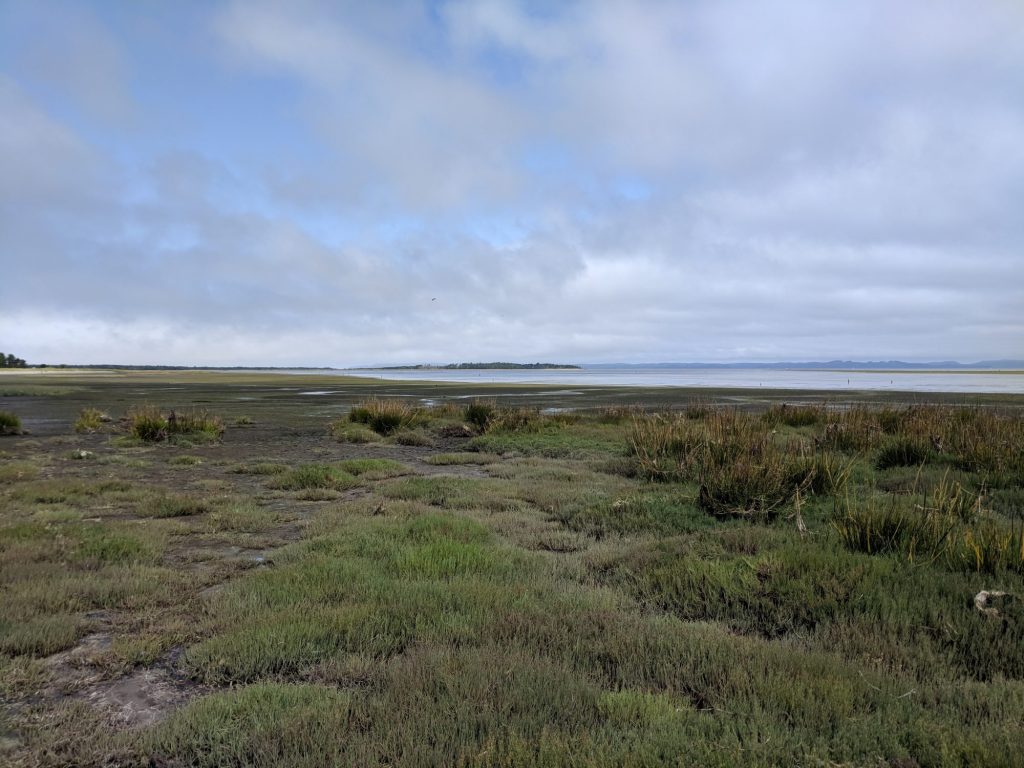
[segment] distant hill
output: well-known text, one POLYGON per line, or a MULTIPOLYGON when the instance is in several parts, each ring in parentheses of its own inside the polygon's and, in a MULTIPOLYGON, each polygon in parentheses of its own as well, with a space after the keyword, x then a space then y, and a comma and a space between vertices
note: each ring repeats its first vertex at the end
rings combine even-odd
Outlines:
POLYGON ((537 363, 487 362, 489 363, 455 363, 444 365, 418 365, 396 366, 384 366, 371 370, 509 370, 532 369, 578 369, 582 366, 569 364, 537 363))
POLYGON ((939 361, 915 363, 900 361, 863 361, 834 360, 821 362, 728 363, 699 363, 607 364, 587 364, 582 367, 590 369, 615 368, 662 368, 719 369, 842 370, 1024 370, 1024 360, 1001 360, 981 361, 974 363, 962 363, 954 361, 939 361))

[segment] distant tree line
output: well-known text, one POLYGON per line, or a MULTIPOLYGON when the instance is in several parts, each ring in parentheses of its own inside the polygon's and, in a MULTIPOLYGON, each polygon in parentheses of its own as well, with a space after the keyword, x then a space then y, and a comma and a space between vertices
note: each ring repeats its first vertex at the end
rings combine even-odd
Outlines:
POLYGON ((392 366, 384 366, 377 368, 362 368, 353 370, 478 370, 511 369, 515 370, 524 369, 579 369, 579 365, 548 363, 526 363, 494 362, 480 363, 465 362, 443 365, 428 365, 424 364, 392 366))
POLYGON ((494 362, 480 363, 464 362, 466 363, 449 364, 442 367, 445 369, 469 369, 473 370, 478 369, 542 369, 575 368, 580 367, 575 365, 548 363, 526 363, 494 362))
POLYGON ((26 368, 27 364, 25 360, 18 358, 12 354, 6 354, 0 353, 0 368, 26 368))

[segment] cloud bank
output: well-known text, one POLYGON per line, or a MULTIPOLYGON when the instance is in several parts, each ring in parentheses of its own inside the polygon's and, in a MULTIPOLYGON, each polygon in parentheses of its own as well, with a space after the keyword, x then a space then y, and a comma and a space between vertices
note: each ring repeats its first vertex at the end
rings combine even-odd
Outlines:
POLYGON ((33 362, 312 365, 443 362, 477 359, 620 361, 882 358, 971 360, 1024 355, 1024 48, 1024 7, 1001 0, 839 4, 777 0, 541 4, 455 1, 435 3, 213 3, 183 8, 11 2, 0 6, 0 345, 33 362))

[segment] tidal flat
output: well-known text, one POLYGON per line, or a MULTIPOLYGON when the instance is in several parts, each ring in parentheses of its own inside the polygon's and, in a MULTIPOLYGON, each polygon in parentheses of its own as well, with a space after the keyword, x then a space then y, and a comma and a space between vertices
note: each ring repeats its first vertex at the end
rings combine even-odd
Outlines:
POLYGON ((1024 766, 1024 396, 926 393, 447 384, 244 372, 67 370, 0 375, 0 410, 18 418, 20 431, 0 437, 0 764, 16 766, 679 766, 1024 766))

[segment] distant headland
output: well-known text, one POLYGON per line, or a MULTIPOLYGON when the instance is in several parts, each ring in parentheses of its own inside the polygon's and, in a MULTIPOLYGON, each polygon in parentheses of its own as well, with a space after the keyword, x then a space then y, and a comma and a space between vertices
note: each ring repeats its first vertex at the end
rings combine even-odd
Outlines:
POLYGON ((424 365, 384 366, 372 369, 360 368, 351 370, 511 370, 534 369, 581 369, 580 365, 551 363, 477 362, 465 362, 442 365, 424 365))

